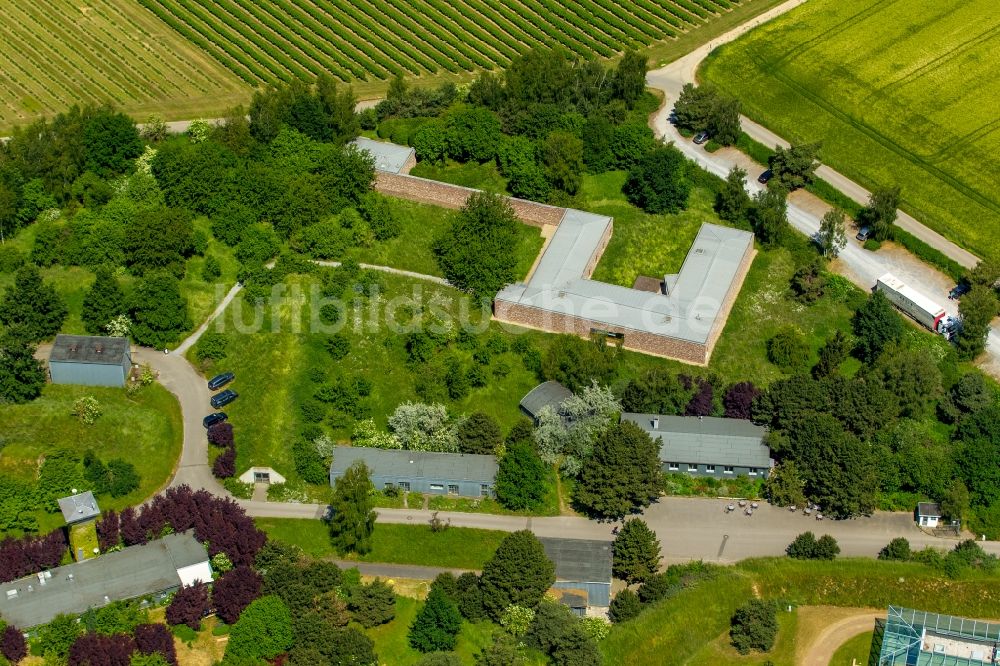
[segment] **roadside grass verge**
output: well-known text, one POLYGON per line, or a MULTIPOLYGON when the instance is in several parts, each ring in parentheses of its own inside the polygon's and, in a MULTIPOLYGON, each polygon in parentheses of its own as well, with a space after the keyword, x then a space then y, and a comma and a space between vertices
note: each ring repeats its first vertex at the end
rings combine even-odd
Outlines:
POLYGON ((408 525, 377 523, 374 531, 372 552, 361 556, 354 554, 342 556, 331 547, 327 525, 321 520, 260 518, 255 521, 259 528, 265 531, 270 538, 299 546, 308 555, 318 558, 331 558, 362 562, 377 562, 479 570, 493 554, 500 542, 509 533, 494 530, 454 527, 435 533, 426 525, 408 525))

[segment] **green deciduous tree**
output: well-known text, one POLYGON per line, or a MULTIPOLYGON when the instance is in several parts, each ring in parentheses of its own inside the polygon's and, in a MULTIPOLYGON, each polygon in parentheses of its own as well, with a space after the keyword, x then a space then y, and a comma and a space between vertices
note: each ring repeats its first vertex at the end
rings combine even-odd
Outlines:
POLYGON ((751 226, 758 240, 765 245, 772 246, 779 243, 788 232, 789 226, 787 216, 787 190, 780 186, 775 185, 759 192, 754 197, 752 207, 749 214, 751 226))
POLYGON ((793 460, 786 460, 773 467, 764 485, 764 495, 773 504, 780 507, 791 506, 804 506, 806 502, 804 491, 804 483, 793 460))
POLYGON ((626 520, 613 543, 613 573, 615 577, 624 580, 629 584, 641 582, 658 572, 661 558, 660 543, 655 534, 644 521, 638 518, 626 520))
POLYGON ((716 194, 715 209, 721 219, 737 225, 748 224, 749 212, 752 205, 752 201, 746 189, 746 182, 747 172, 738 166, 734 166, 728 174, 725 183, 716 194))
POLYGON ((95 272, 95 281, 84 297, 81 316, 87 332, 93 335, 99 335, 105 333, 105 328, 111 320, 127 311, 125 296, 113 272, 108 267, 99 267, 95 272))
POLYGON ((972 360, 984 350, 991 320, 997 315, 998 306, 996 294, 991 287, 975 284, 971 289, 959 302, 959 311, 961 319, 961 327, 958 332, 957 343, 960 356, 965 359, 972 360))
POLYGON ((548 135, 541 147, 541 153, 544 166, 545 176, 552 187, 571 195, 577 192, 582 182, 582 175, 584 170, 583 157, 583 143, 579 138, 570 132, 562 131, 555 131, 548 135))
POLYGON ((44 366, 34 355, 36 348, 34 344, 20 335, 18 328, 9 329, 0 336, 0 403, 26 403, 39 397, 46 382, 47 376, 44 366))
POLYGON ((93 111, 83 127, 83 143, 85 159, 85 168, 104 178, 125 172, 131 165, 131 161, 138 157, 142 152, 143 146, 137 129, 133 121, 123 113, 117 112, 108 106, 93 111))
POLYGON ((169 273, 157 272, 145 276, 137 283, 131 296, 128 300, 129 314, 133 322, 132 334, 137 343, 162 349, 176 340, 179 334, 191 326, 186 299, 181 295, 178 280, 169 273))
POLYGON ((495 487, 498 501, 506 507, 513 510, 533 510, 542 506, 547 490, 547 468, 535 452, 530 440, 518 440, 507 445, 505 454, 500 460, 495 487))
POLYGON ((499 620, 504 610, 512 604, 532 608, 538 604, 544 594, 555 581, 555 571, 553 563, 547 558, 540 542, 530 531, 522 530, 508 535, 500 544, 491 559, 485 563, 480 582, 483 604, 488 614, 495 620, 499 620))
POLYGON ((140 275, 156 270, 167 270, 179 278, 184 275, 184 262, 193 252, 192 238, 193 228, 190 214, 180 209, 162 209, 139 215, 126 227, 125 242, 125 250, 126 262, 133 273, 140 275))
POLYGON ((241 613, 239 619, 231 629, 226 650, 226 657, 266 659, 270 660, 283 653, 292 646, 294 641, 291 616, 287 607, 278 597, 269 595, 253 601, 241 613))
POLYGON ((886 346, 899 341, 902 337, 904 332, 904 323, 884 294, 877 290, 860 309, 856 311, 852 322, 856 338, 856 348, 862 359, 869 363, 873 362, 886 346))
POLYGON ((371 541, 376 519, 370 491, 372 487, 369 469, 362 463, 355 463, 339 478, 335 481, 333 501, 331 501, 332 515, 330 522, 330 535, 334 546, 342 555, 353 551, 363 555, 371 550, 371 541))
POLYGON ((847 243, 845 227, 845 216, 842 210, 834 208, 825 213, 822 219, 817 237, 817 242, 824 256, 828 258, 836 258, 847 243))
POLYGON ((432 586, 425 603, 410 628, 407 640, 411 646, 422 652, 447 651, 454 649, 461 624, 462 618, 454 601, 446 596, 445 592, 439 587, 432 586))
POLYGON ((395 616, 395 606, 396 596, 391 586, 378 577, 369 583, 358 585, 351 589, 348 602, 348 606, 354 618, 366 628, 377 626, 391 621, 395 616))
POLYGON ((768 341, 767 346, 768 359, 780 368, 786 371, 792 371, 804 368, 809 359, 809 351, 808 344, 803 334, 793 327, 787 326, 779 330, 777 334, 768 341))
POLYGON ((752 651, 768 652, 774 645, 778 630, 778 623, 775 602, 756 599, 752 599, 738 609, 732 617, 730 635, 733 646, 742 654, 747 654, 752 651))
POLYGON ((445 277, 455 286, 471 293, 479 298, 492 298, 502 287, 516 280, 516 254, 513 250, 517 243, 517 219, 511 206, 502 196, 488 193, 474 193, 467 201, 460 214, 445 234, 437 239, 434 249, 445 277))
POLYGON ((647 67, 647 57, 641 55, 630 49, 623 54, 611 77, 612 96, 625 102, 628 109, 634 108, 635 103, 643 94, 646 84, 645 79, 647 67))
POLYGON ((774 153, 769 157, 769 167, 773 174, 774 181, 782 185, 790 191, 802 187, 811 182, 815 171, 819 165, 818 158, 821 145, 819 142, 793 145, 786 149, 779 146, 775 147, 774 153))
POLYGON ((878 555, 878 560, 908 561, 912 555, 910 544, 908 540, 901 537, 893 539, 884 547, 880 551, 878 555))
POLYGON ((630 171, 623 190, 629 201, 649 213, 676 213, 686 208, 691 185, 687 177, 687 162, 682 153, 672 145, 656 147, 637 161, 630 171))
POLYGON ((0 306, 0 320, 6 327, 18 327, 20 337, 35 342, 53 337, 60 329, 68 313, 66 305, 53 286, 44 283, 37 267, 27 263, 16 271, 14 278, 14 285, 6 291, 0 306))
POLYGON ((586 511, 592 515, 608 518, 619 518, 634 510, 648 506, 660 494, 662 483, 661 464, 659 458, 659 444, 651 439, 647 433, 633 423, 625 422, 611 425, 598 440, 593 453, 581 470, 574 500, 586 511))
POLYGON ((861 225, 868 225, 871 229, 873 239, 880 241, 891 239, 893 231, 893 225, 897 216, 897 211, 900 201, 901 188, 897 186, 891 187, 879 187, 874 189, 869 198, 869 203, 860 211, 857 222, 861 225))

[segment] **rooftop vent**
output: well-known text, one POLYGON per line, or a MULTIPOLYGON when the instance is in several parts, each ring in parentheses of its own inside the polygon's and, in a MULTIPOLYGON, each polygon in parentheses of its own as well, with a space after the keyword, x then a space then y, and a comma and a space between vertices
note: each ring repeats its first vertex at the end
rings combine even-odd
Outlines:
POLYGON ((104 349, 103 344, 99 344, 95 346, 95 353, 99 354, 103 353, 104 349))
POLYGON ((694 250, 694 254, 699 255, 704 254, 704 249, 702 248, 697 248, 694 250))
POLYGON ((79 349, 78 345, 74 343, 69 346, 69 351, 72 353, 77 353, 79 349))
POLYGON ((16 589, 11 589, 13 590, 8 590, 6 593, 6 597, 8 600, 16 598, 18 593, 16 589))

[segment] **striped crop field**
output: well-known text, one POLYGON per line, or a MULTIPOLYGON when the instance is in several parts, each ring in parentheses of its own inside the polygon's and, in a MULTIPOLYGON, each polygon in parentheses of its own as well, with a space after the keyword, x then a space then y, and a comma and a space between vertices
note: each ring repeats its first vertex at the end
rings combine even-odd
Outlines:
POLYGON ((0 111, 0 133, 42 116, 53 115, 75 104, 110 102, 139 118, 154 112, 169 118, 209 112, 218 113, 248 97, 247 86, 238 77, 132 0, 92 0, 82 3, 59 0, 0 0, 0 111))
POLYGON ((310 78, 325 71, 345 82, 384 81, 396 75, 452 74, 502 68, 518 55, 534 47, 559 45, 580 56, 612 57, 629 48, 641 50, 705 24, 730 12, 741 0, 137 0, 141 5, 250 85, 310 78))
POLYGON ((902 208, 940 233, 981 256, 1000 260, 1000 85, 1000 7, 995 0, 942 0, 935 2, 868 0, 812 0, 717 50, 706 62, 701 76, 741 99, 744 113, 793 142, 822 140, 821 160, 867 187, 897 184, 902 188, 902 208))

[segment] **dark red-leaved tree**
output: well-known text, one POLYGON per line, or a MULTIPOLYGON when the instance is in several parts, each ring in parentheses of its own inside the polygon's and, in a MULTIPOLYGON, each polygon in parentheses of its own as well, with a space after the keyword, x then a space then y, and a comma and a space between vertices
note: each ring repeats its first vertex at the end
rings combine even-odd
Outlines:
POLYGON ((67 543, 62 530, 57 530, 41 537, 6 538, 0 544, 0 581, 7 582, 47 569, 58 566, 67 548, 67 543))
POLYGON ((754 400, 763 393, 751 382, 739 382, 729 387, 723 397, 724 415, 727 418, 750 419, 754 400))
POLYGON ((208 429, 208 440, 210 444, 221 447, 230 447, 234 446, 234 436, 232 423, 227 422, 223 422, 212 425, 208 429))
POLYGON ((136 626, 134 633, 136 648, 144 654, 160 653, 168 663, 173 666, 177 666, 177 657, 173 637, 168 628, 162 624, 143 624, 136 626))
POLYGON ((712 413, 713 401, 713 388, 711 383, 704 379, 699 378, 697 381, 697 389, 687 405, 685 409, 685 415, 690 416, 707 416, 712 413))
POLYGON ((105 635, 92 633, 88 633, 80 636, 70 648, 68 659, 69 666, 130 666, 131 656, 136 647, 132 637, 124 634, 105 635))
POLYGON ((236 451, 234 447, 229 447, 221 454, 216 458, 213 464, 212 470, 214 477, 222 479, 229 478, 235 475, 236 471, 236 451))
POLYGON ((137 545, 146 543, 148 539, 145 532, 139 524, 136 510, 132 507, 127 507, 120 513, 120 528, 121 538, 125 546, 137 545))
POLYGON ((96 529, 99 548, 102 552, 106 552, 112 548, 119 545, 121 540, 120 531, 120 522, 119 515, 113 510, 110 509, 103 512, 102 517, 96 523, 96 529))
POLYGON ((194 526, 196 513, 198 512, 198 499, 189 486, 183 485, 177 487, 173 487, 166 490, 164 496, 166 501, 163 508, 163 514, 168 523, 174 528, 175 532, 185 532, 194 526))
POLYGON ((212 593, 212 602, 218 616, 228 624, 234 624, 245 607, 260 596, 262 584, 261 579, 256 572, 246 566, 238 566, 226 573, 215 582, 212 593))
POLYGON ((6 626, 0 639, 0 653, 12 664, 16 664, 27 656, 27 644, 22 632, 12 625, 6 626))
POLYGON ((138 522, 140 527, 144 531, 148 538, 153 539, 159 538, 163 532, 164 527, 168 525, 165 509, 168 501, 164 495, 156 495, 150 501, 143 505, 138 515, 138 522))
POLYGON ((195 631, 199 630, 201 621, 209 608, 209 597, 207 584, 202 583, 190 586, 183 587, 176 592, 166 610, 166 620, 171 625, 185 624, 195 631))

